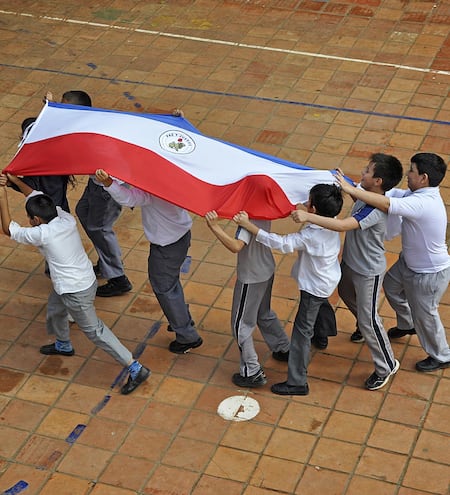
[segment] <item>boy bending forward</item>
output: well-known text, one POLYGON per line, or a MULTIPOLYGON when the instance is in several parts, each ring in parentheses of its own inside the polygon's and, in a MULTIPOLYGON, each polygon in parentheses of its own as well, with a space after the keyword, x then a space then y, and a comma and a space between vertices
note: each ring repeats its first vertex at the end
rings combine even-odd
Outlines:
POLYGON ((55 343, 42 346, 40 352, 46 355, 55 355, 72 356, 74 352, 70 338, 68 311, 80 328, 93 343, 106 352, 123 366, 128 368, 129 374, 127 383, 122 386, 121 394, 129 394, 150 376, 150 371, 133 358, 131 353, 117 338, 104 322, 98 318, 93 303, 96 293, 97 284, 92 265, 83 247, 74 217, 55 205, 50 197, 30 188, 25 206, 31 227, 21 227, 18 223, 11 221, 7 197, 6 184, 8 180, 24 190, 27 186, 17 177, 10 175, 0 175, 0 209, 3 232, 17 242, 36 246, 44 256, 48 264, 53 288, 48 298, 47 315, 47 333, 57 336, 55 343))

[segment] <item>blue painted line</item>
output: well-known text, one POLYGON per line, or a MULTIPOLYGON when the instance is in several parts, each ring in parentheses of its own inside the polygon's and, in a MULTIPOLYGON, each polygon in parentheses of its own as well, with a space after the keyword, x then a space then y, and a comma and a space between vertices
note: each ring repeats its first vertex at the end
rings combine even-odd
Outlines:
POLYGON ((185 259, 180 269, 180 272, 183 273, 189 273, 189 272, 191 265, 192 258, 188 255, 185 259))
POLYGON ((86 425, 80 424, 78 424, 66 439, 66 443, 72 444, 76 442, 76 441, 83 432, 86 427, 86 425))
MULTIPOLYGON (((159 321, 153 324, 145 336, 142 342, 139 343, 132 354, 134 359, 138 359, 143 353, 147 345, 147 341, 153 337, 159 330, 161 326, 161 322, 159 321)), ((125 366, 116 377, 110 386, 109 390, 111 391, 117 386, 122 383, 128 374, 128 370, 125 366)), ((111 394, 107 393, 101 401, 95 406, 91 410, 91 414, 95 415, 103 409, 111 399, 111 394)))
POLYGON ((21 480, 12 487, 1 493, 3 494, 0 495, 14 495, 19 493, 26 489, 29 486, 27 482, 21 480))
POLYGON ((421 122, 442 125, 450 125, 450 121, 430 119, 396 114, 390 114, 379 112, 340 107, 288 100, 239 94, 235 93, 200 89, 174 85, 164 85, 153 83, 112 78, 104 76, 89 75, 43 68, 26 66, 19 66, 11 64, 0 63, 0 67, 45 72, 54 74, 87 78, 108 81, 112 84, 129 84, 167 89, 171 89, 188 92, 227 97, 231 97, 257 101, 275 103, 327 110, 336 111, 388 118, 421 122))

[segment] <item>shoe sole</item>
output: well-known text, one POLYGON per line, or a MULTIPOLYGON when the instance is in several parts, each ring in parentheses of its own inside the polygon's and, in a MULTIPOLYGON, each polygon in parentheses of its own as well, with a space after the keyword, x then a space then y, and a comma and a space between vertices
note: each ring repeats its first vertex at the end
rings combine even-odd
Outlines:
POLYGON ((286 396, 304 396, 309 395, 309 390, 304 391, 300 392, 301 391, 296 392, 280 391, 276 391, 271 388, 271 392, 277 395, 286 396))
POLYGON ((384 382, 380 385, 376 387, 370 388, 366 385, 367 390, 372 391, 378 390, 382 388, 387 385, 392 376, 396 374, 400 367, 400 364, 398 360, 396 358, 395 361, 395 366, 393 370, 391 372, 386 378, 384 382))
POLYGON ((132 290, 130 287, 130 289, 118 291, 113 293, 106 294, 102 294, 97 292, 96 295, 98 297, 113 297, 122 295, 127 293, 131 291, 132 290))
POLYGON ((263 379, 265 380, 257 383, 251 384, 236 383, 232 378, 232 380, 233 384, 239 387, 244 388, 256 388, 264 386, 266 383, 267 385, 267 379, 263 379))
POLYGON ((174 350, 169 347, 169 351, 173 353, 181 355, 184 354, 188 353, 191 349, 194 349, 199 347, 203 344, 203 340, 201 338, 200 341, 193 344, 188 348, 184 350, 174 350))
POLYGON ((51 351, 47 352, 40 350, 40 352, 41 354, 50 356, 53 355, 59 355, 69 357, 74 355, 76 353, 73 351, 68 352, 58 351, 51 351))

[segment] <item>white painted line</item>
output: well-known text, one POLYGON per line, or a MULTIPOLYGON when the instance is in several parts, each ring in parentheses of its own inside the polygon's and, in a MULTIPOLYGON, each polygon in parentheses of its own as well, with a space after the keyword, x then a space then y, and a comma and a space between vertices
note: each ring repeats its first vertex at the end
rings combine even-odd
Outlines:
POLYGON ((253 419, 261 411, 258 403, 255 399, 245 396, 232 396, 223 400, 218 406, 217 413, 224 419, 230 421, 245 421, 253 419))
POLYGON ((250 44, 229 41, 217 39, 205 38, 145 29, 114 25, 114 24, 99 23, 87 21, 42 15, 42 16, 32 14, 10 11, 0 10, 0 14, 21 16, 66 23, 73 24, 83 25, 108 29, 126 31, 164 37, 174 38, 205 43, 231 46, 241 48, 248 48, 263 51, 276 52, 322 59, 342 61, 369 65, 389 67, 406 70, 439 75, 450 75, 450 71, 437 70, 391 63, 371 61, 371 60, 343 57, 318 53, 278 48, 274 47, 250 44))

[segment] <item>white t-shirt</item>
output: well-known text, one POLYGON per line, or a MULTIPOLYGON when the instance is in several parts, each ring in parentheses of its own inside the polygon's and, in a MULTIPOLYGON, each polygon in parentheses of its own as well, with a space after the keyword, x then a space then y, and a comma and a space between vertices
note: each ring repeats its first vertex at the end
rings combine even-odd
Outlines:
POLYGON ((50 275, 56 294, 76 293, 87 289, 93 285, 96 279, 91 262, 84 249, 77 227, 76 220, 72 215, 57 207, 58 216, 48 223, 33 227, 22 227, 12 220, 9 226, 11 238, 20 243, 36 246, 43 255, 48 263, 50 275))
POLYGON ((192 220, 188 212, 184 209, 168 202, 138 188, 128 187, 124 184, 122 185, 114 180, 111 186, 104 188, 109 192, 113 199, 123 206, 134 207, 138 206, 141 207, 142 222, 145 235, 150 242, 164 247, 177 241, 191 229, 192 225, 192 220))
POLYGON ((403 197, 398 197, 398 189, 394 197, 390 197, 389 214, 397 215, 402 217, 401 231, 402 239, 402 252, 406 265, 413 271, 417 273, 437 273, 450 266, 450 258, 446 241, 447 216, 445 206, 438 187, 426 187, 415 191, 405 190, 403 197))
POLYGON ((338 233, 312 224, 309 224, 299 232, 285 235, 280 235, 259 230, 256 240, 271 248, 286 253, 298 251, 298 258, 292 268, 291 275, 297 282, 299 290, 303 290, 315 296, 326 298, 333 293, 341 277, 341 271, 338 259, 340 248, 340 237, 338 233))

